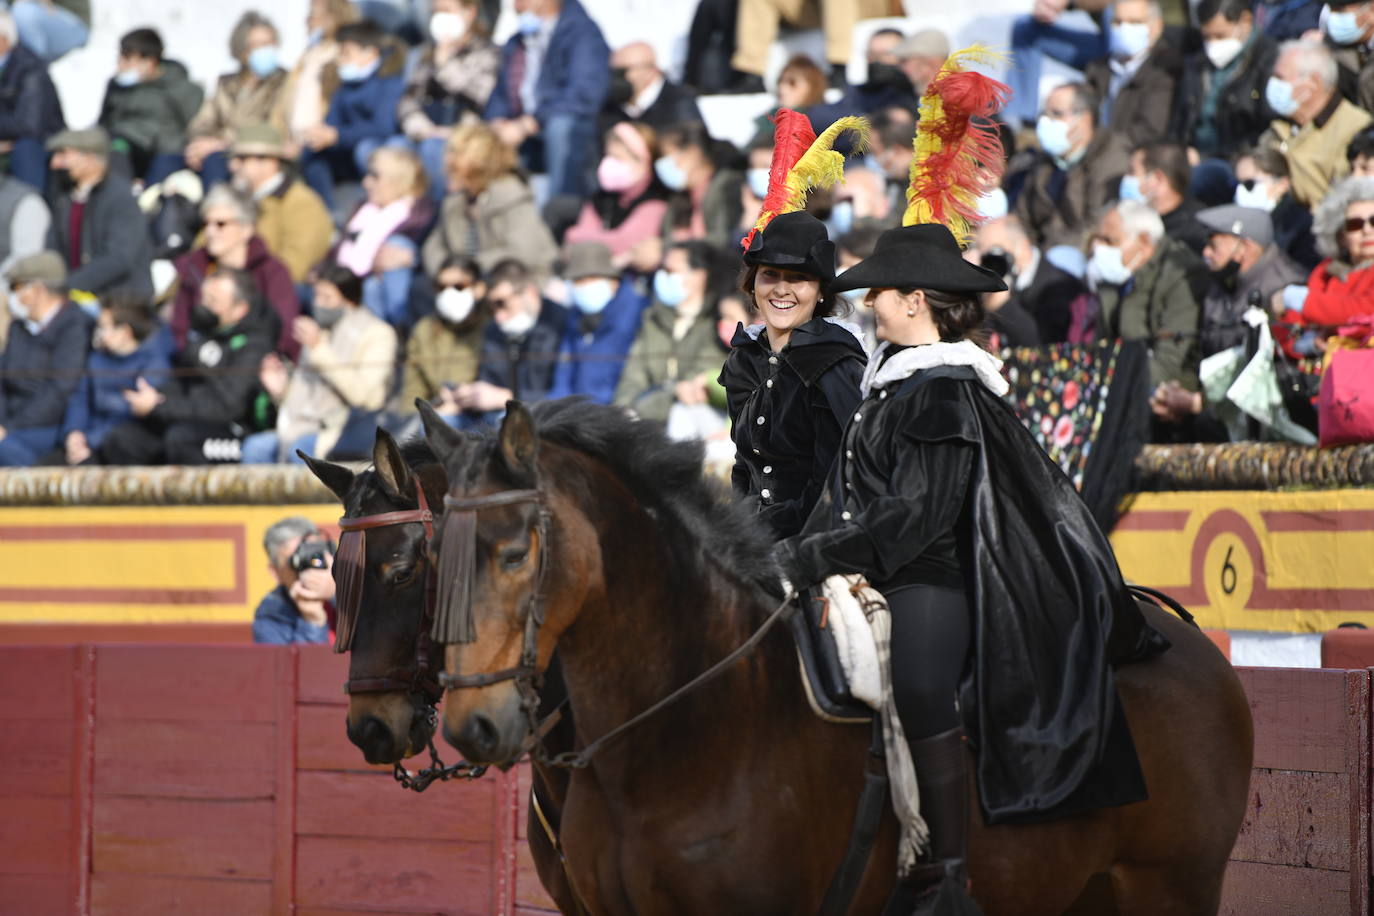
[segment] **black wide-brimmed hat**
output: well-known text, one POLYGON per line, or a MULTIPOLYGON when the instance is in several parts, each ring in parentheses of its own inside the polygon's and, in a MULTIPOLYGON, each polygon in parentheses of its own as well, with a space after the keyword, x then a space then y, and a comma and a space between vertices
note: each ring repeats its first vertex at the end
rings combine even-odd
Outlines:
POLYGON ((805 211, 782 213, 770 221, 766 227, 755 235, 742 260, 747 264, 775 266, 812 274, 820 278, 822 291, 828 291, 835 278, 836 246, 828 237, 825 224, 805 211))
POLYGON ((919 288, 951 293, 975 293, 1005 291, 1008 287, 996 273, 964 260, 958 244, 948 228, 940 224, 920 224, 887 230, 877 239, 873 255, 842 273, 828 289, 833 293, 864 288, 919 288))

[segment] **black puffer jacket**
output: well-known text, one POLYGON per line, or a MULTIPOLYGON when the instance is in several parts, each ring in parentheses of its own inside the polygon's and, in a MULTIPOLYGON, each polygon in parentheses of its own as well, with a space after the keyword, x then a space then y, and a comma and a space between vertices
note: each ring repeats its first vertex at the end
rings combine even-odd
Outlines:
POLYGON ((1228 157, 1253 146, 1275 117, 1265 101, 1265 89, 1277 56, 1277 46, 1273 39, 1257 31, 1236 62, 1229 79, 1220 90, 1214 113, 1214 134, 1197 135, 1203 99, 1217 77, 1217 71, 1203 52, 1192 54, 1186 62, 1168 134, 1196 147, 1202 156, 1228 157))

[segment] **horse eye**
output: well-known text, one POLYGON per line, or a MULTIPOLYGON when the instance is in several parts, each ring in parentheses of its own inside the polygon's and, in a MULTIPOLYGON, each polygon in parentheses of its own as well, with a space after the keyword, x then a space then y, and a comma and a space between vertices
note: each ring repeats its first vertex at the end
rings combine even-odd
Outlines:
POLYGON ((510 548, 502 552, 501 561, 504 568, 513 570, 523 565, 528 557, 529 552, 527 548, 510 548))
POLYGON ((409 584, 415 577, 416 568, 412 566, 393 570, 389 577, 391 586, 404 586, 409 584))

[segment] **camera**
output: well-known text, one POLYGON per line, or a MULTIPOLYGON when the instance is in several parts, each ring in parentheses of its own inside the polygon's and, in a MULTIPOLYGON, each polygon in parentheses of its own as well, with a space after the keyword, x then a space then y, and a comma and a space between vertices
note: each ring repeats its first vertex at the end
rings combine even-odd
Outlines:
POLYGON ((289 559, 291 568, 298 573, 308 569, 325 569, 329 565, 326 557, 334 555, 334 547, 331 542, 317 538, 308 538, 301 541, 289 559))
POLYGON ((1012 260, 1004 248, 994 246, 989 249, 981 255, 981 266, 991 271, 1005 280, 1009 278, 1012 273, 1012 260))

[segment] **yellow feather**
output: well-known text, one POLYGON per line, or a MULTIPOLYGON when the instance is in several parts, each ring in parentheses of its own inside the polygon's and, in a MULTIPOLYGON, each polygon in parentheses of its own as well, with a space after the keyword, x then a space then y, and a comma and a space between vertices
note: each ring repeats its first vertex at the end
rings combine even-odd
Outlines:
POLYGON ((784 206, 777 212, 763 211, 755 226, 761 231, 775 216, 804 209, 808 194, 814 189, 830 187, 843 182, 845 157, 832 149, 834 144, 844 132, 853 131, 856 135, 852 153, 860 153, 867 149, 870 132, 869 122, 864 117, 848 116, 839 119, 817 136, 806 152, 789 171, 786 178, 787 197, 784 206))

